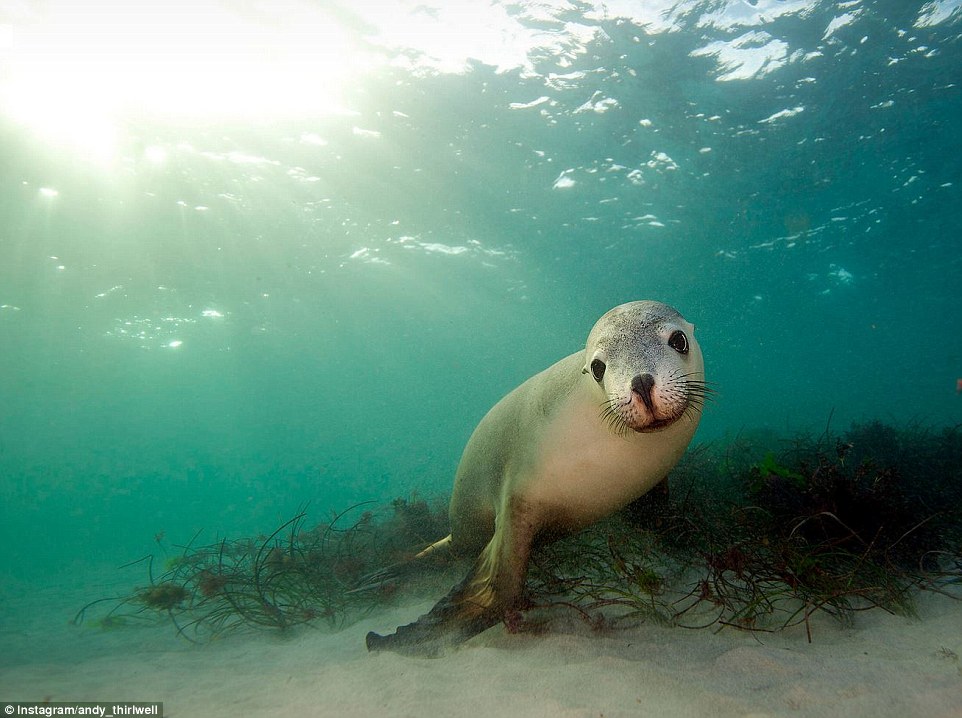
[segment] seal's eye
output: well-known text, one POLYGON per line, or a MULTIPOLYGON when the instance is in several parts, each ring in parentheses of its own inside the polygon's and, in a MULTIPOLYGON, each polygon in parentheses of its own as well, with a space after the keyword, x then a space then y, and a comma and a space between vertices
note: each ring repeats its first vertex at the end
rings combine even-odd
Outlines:
POLYGON ((673 349, 677 352, 684 355, 689 353, 689 344, 686 336, 681 330, 675 330, 670 336, 667 343, 673 349))
POLYGON ((604 375, 606 368, 605 363, 599 359, 594 359, 590 365, 591 372, 596 381, 600 382, 604 375))

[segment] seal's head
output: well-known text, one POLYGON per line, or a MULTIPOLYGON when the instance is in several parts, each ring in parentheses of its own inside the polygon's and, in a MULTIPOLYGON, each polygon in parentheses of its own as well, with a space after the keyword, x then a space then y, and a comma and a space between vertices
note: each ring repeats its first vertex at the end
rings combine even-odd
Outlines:
POLYGON ((615 307, 603 315, 591 330, 587 341, 583 373, 598 386, 605 420, 617 432, 651 432, 663 429, 687 415, 692 420, 697 421, 701 407, 709 391, 705 383, 702 353, 694 335, 694 327, 670 306, 655 301, 637 301, 615 307))

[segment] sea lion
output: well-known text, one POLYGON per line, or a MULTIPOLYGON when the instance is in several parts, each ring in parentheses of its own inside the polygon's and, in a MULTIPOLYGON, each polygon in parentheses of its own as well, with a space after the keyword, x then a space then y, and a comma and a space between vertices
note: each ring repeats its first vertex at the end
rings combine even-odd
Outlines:
POLYGON ((516 609, 522 594, 531 548, 581 529, 631 503, 663 480, 685 451, 696 429, 706 394, 703 359, 691 325, 675 309, 655 301, 637 301, 615 307, 603 315, 590 331, 585 347, 525 381, 496 404, 479 423, 465 447, 457 472, 449 509, 451 533, 418 554, 419 559, 440 550, 478 558, 468 576, 421 618, 386 635, 369 632, 366 641, 368 649, 434 656, 497 623, 516 609))

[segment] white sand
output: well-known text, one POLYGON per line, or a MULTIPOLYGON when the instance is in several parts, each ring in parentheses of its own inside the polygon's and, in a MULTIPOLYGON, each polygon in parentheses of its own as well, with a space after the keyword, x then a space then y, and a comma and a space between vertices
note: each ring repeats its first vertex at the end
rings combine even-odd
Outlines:
POLYGON ((389 654, 368 655, 363 640, 368 629, 383 631, 413 619, 431 606, 425 601, 379 614, 338 633, 307 629, 288 639, 262 633, 231 636, 199 647, 177 638, 169 627, 101 631, 68 625, 76 609, 91 597, 104 596, 105 586, 14 587, 6 585, 0 633, 0 700, 163 701, 167 718, 205 717, 376 716, 510 716, 514 718, 586 716, 827 716, 962 718, 962 643, 962 602, 927 594, 919 600, 920 620, 889 615, 877 610, 858 614, 854 626, 844 627, 823 616, 814 623, 814 643, 808 644, 803 628, 763 636, 728 630, 720 634, 651 625, 600 635, 579 623, 557 625, 549 635, 510 635, 495 627, 441 660, 416 659, 389 654))

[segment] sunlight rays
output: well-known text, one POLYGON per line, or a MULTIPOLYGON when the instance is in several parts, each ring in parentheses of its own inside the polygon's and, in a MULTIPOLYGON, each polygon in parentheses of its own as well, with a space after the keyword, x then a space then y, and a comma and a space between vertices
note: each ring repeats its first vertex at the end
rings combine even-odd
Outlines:
POLYGON ((68 0, 58 0, 44 4, 42 11, 7 27, 7 39, 0 51, 6 70, 0 78, 0 102, 6 115, 52 144, 66 147, 97 163, 111 163, 125 139, 125 124, 144 120, 206 122, 228 119, 254 121, 301 115, 324 115, 339 112, 344 84, 368 64, 367 56, 340 24, 328 14, 291 1, 283 8, 272 7, 270 19, 249 10, 242 15, 214 2, 156 4, 108 2, 86 3, 82 9, 68 0))

